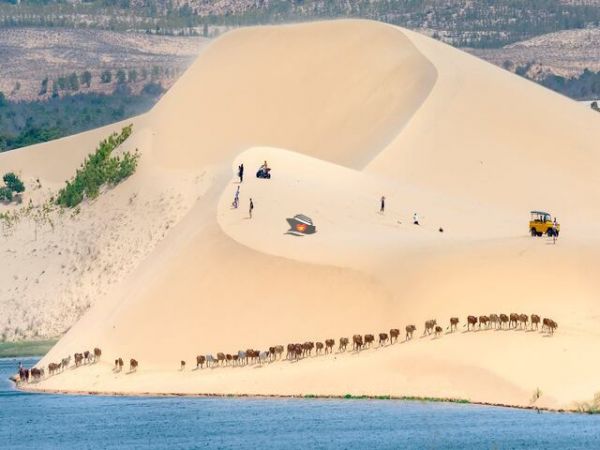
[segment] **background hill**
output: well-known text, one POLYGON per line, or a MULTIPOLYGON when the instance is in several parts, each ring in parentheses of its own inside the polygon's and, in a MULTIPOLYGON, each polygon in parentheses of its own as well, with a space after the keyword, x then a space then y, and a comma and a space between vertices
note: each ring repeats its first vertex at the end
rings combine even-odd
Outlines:
POLYGON ((173 83, 203 47, 205 41, 239 26, 350 17, 367 18, 404 26, 468 51, 501 67, 577 100, 597 100, 600 96, 600 47, 596 45, 600 8, 597 2, 562 1, 558 0, 513 2, 505 0, 495 2, 454 0, 436 1, 377 0, 327 1, 318 0, 289 1, 221 0, 217 1, 99 0, 82 2, 45 0, 0 1, 0 57, 13 61, 0 69, 0 151, 46 141, 121 120, 147 111, 173 83))

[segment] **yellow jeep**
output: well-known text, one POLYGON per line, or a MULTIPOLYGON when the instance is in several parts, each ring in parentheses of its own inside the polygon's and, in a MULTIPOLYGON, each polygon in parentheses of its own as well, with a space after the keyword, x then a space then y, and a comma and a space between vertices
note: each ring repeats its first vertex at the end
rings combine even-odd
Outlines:
POLYGON ((531 236, 541 236, 545 234, 550 237, 554 236, 554 235, 558 236, 560 230, 560 226, 557 222, 555 226, 550 213, 545 212, 541 211, 531 211, 530 214, 531 215, 529 225, 531 236))

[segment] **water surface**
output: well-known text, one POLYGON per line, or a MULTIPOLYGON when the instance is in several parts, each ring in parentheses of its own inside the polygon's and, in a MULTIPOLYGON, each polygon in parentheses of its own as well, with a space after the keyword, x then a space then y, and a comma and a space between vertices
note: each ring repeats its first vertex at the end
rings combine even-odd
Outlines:
MULTIPOLYGON (((316 449, 508 449, 600 449, 600 416, 552 413, 458 404, 414 402, 387 400, 345 400, 289 399, 122 397, 76 396, 24 393, 15 390, 7 377, 15 371, 19 359, 0 359, 0 446, 6 448, 37 449, 41 448, 74 449, 132 448, 183 449, 191 448, 316 449)), ((29 367, 35 359, 21 359, 29 367)))

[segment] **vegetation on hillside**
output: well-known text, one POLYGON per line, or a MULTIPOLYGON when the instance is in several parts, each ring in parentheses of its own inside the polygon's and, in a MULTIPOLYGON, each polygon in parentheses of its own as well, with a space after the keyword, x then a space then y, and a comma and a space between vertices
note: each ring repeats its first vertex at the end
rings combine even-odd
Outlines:
MULTIPOLYGON (((526 64, 513 67, 516 74, 540 84, 543 86, 576 100, 594 100, 600 98, 600 72, 595 72, 585 69, 579 76, 573 77, 565 77, 554 74, 550 74, 540 75, 541 67, 533 61, 526 64)), ((511 70, 508 60, 504 66, 506 70, 511 70)))
POLYGON ((433 30, 437 36, 457 46, 476 47, 497 47, 537 35, 561 30, 597 26, 600 22, 600 8, 591 2, 554 0, 420 0, 296 0, 284 1, 226 0, 208 3, 204 0, 146 0, 142 2, 130 0, 90 0, 83 2, 65 2, 61 0, 19 0, 0 0, 0 26, 44 26, 81 28, 90 27, 117 30, 142 30, 149 33, 170 34, 207 34, 215 26, 235 26, 302 21, 327 18, 358 17, 377 20, 412 28, 427 28, 433 30))
MULTIPOLYGON (((43 356, 56 344, 57 340, 39 340, 35 341, 7 342, 0 341, 0 358, 11 357, 43 356)), ((0 338, 6 338, 3 334, 0 338)))
POLYGON ((145 112, 153 106, 160 97, 164 91, 161 85, 153 82, 146 84, 139 95, 134 95, 129 92, 126 85, 116 89, 112 94, 85 93, 28 102, 14 102, 6 100, 4 96, 0 91, 0 152, 51 140, 95 128, 122 120, 145 112))
POLYGON ((56 201, 58 205, 71 208, 76 206, 86 198, 92 199, 98 196, 102 187, 106 185, 115 185, 134 173, 136 169, 140 153, 123 152, 122 156, 112 156, 112 152, 130 136, 132 131, 132 125, 123 128, 120 134, 114 133, 102 141, 94 153, 88 156, 75 175, 71 180, 66 182, 66 186, 60 190, 56 201))

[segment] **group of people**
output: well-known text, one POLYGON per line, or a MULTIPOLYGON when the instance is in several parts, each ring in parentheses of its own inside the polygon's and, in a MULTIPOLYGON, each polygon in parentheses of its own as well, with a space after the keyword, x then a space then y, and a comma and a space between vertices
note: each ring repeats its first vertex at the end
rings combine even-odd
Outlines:
MULTIPOLYGON (((385 205, 386 197, 384 196, 382 196, 380 200, 380 213, 382 213, 383 214, 385 210, 385 205)), ((415 212, 413 215, 413 224, 416 225, 420 225, 419 220, 418 214, 415 212)))
MULTIPOLYGON (((238 167, 238 176, 240 185, 238 185, 233 199, 232 206, 235 210, 239 207, 239 202, 240 186, 243 181, 244 171, 244 166, 242 162, 238 167)), ((249 217, 251 220, 254 207, 253 199, 251 197, 249 200, 249 217)), ((259 172, 264 169, 268 175, 270 169, 267 164, 266 160, 259 170, 259 172)))

